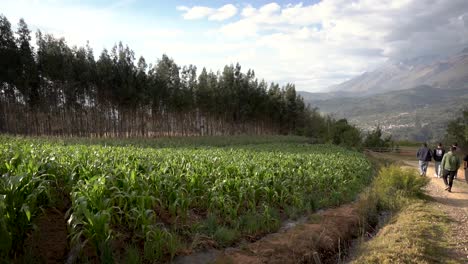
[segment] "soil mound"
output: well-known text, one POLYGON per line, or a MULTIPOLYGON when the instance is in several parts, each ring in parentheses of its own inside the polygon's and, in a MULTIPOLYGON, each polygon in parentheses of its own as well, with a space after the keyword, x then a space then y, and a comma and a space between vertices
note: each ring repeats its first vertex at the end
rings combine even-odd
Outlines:
POLYGON ((348 204, 337 208, 329 209, 320 213, 316 214, 314 218, 306 223, 298 225, 281 233, 277 233, 269 235, 260 240, 241 248, 227 249, 221 256, 217 258, 216 263, 243 263, 247 264, 266 263, 314 263, 314 252, 315 258, 319 257, 322 263, 336 263, 336 257, 343 245, 359 235, 360 227, 360 221, 359 212, 355 204, 348 204))
POLYGON ((64 215, 64 213, 54 208, 47 208, 43 215, 39 216, 36 222, 37 229, 32 234, 29 241, 25 242, 32 247, 32 251, 34 256, 38 262, 52 264, 64 263, 68 250, 68 234, 66 221, 64 215))

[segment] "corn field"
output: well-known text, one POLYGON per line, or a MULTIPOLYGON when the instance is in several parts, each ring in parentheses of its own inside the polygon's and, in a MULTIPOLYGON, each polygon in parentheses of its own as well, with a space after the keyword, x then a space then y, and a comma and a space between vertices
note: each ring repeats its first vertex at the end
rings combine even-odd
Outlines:
POLYGON ((321 208, 352 200, 369 181, 372 171, 371 163, 360 153, 329 145, 315 145, 293 142, 236 145, 217 147, 189 145, 184 146, 155 148, 149 147, 92 145, 79 143, 67 144, 56 141, 0 137, 0 258, 14 258, 22 249, 26 238, 33 228, 35 218, 42 213, 44 208, 52 207, 60 192, 59 199, 69 199, 72 203, 66 214, 69 236, 69 248, 77 252, 75 256, 68 256, 78 262, 86 257, 83 249, 90 248, 100 263, 122 262, 116 256, 113 240, 123 240, 140 261, 149 263, 168 261, 184 249, 196 249, 201 238, 211 238, 219 247, 227 246, 244 237, 272 232, 279 227, 282 220, 321 208))

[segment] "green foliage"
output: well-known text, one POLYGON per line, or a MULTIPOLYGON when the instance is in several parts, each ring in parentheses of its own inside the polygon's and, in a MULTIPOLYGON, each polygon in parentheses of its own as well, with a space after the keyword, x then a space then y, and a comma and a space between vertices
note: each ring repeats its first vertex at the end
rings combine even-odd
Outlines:
POLYGON ((368 132, 363 143, 363 147, 375 149, 378 151, 387 151, 391 150, 393 143, 393 142, 390 135, 382 139, 383 135, 380 126, 377 126, 377 127, 374 131, 368 132))
POLYGON ((412 141, 406 140, 398 140, 400 141, 396 141, 396 145, 398 146, 405 147, 419 147, 421 146, 421 142, 412 141))
POLYGON ((162 230, 158 228, 154 228, 146 233, 144 248, 144 259, 148 261, 153 262, 162 260, 165 255, 169 254, 172 260, 180 246, 179 240, 172 234, 166 230, 162 230))
POLYGON ((467 109, 463 111, 462 116, 456 119, 449 122, 447 126, 446 135, 446 141, 450 144, 454 143, 452 142, 457 142, 460 146, 467 147, 468 145, 468 109, 467 109))
POLYGON ((304 135, 319 137, 322 133, 323 117, 317 115, 317 111, 306 106, 302 97, 297 94, 293 83, 282 86, 257 79, 254 70, 242 71, 240 64, 226 65, 222 71, 214 72, 203 69, 199 75, 194 65, 180 66, 165 53, 153 65, 148 65, 143 57, 136 59, 134 50, 120 42, 109 51, 103 49, 97 61, 89 44, 84 47, 69 47, 65 39, 38 31, 36 35, 37 50, 31 44, 31 32, 23 18, 19 22, 16 35, 12 32, 10 22, 2 14, 0 21, 0 102, 5 107, 0 108, 0 132, 28 135, 95 136, 140 137, 188 135, 220 135, 261 134, 304 135))
POLYGON ((147 148, 189 148, 212 147, 241 147, 247 145, 251 146, 256 145, 260 145, 264 146, 270 144, 286 143, 293 144, 304 144, 309 143, 310 139, 305 137, 289 135, 290 136, 272 135, 253 136, 241 135, 235 136, 211 136, 189 137, 152 138, 136 138, 118 139, 118 140, 110 138, 82 138, 78 137, 70 138, 63 138, 47 137, 35 138, 35 142, 48 143, 52 143, 62 145, 90 145, 115 146, 126 147, 124 146, 147 148))
MULTIPOLYGON (((1 233, 7 222, 7 232, 20 240, 39 208, 47 204, 41 195, 48 190, 49 181, 53 180, 68 185, 63 189, 70 190, 71 207, 67 215, 72 247, 90 245, 103 262, 113 262, 111 242, 122 233, 130 237, 136 243, 144 243, 144 259, 165 259, 173 257, 180 248, 180 234, 192 235, 199 230, 218 241, 222 245, 229 245, 241 235, 257 234, 272 231, 279 227, 280 213, 292 209, 299 213, 351 200, 369 182, 372 171, 371 164, 362 154, 331 145, 314 145, 287 142, 240 145, 233 144, 221 147, 174 144, 174 148, 144 148, 127 146, 87 145, 53 141, 0 137, 1 158, 7 162, 0 164, 1 179, 16 184, 1 184, 0 210, 6 210, 12 213, 0 215, 1 233), (200 219, 201 228, 191 229, 193 212, 210 212, 205 219, 200 219), (16 216, 17 229, 11 229, 10 214, 16 216), (15 206, 8 205, 14 200, 15 206), (117 227, 124 226, 124 230, 117 227)), ((110 145, 119 145, 106 141, 110 145)))
POLYGON ((385 210, 396 210, 407 204, 410 199, 419 198, 423 196, 423 187, 427 185, 430 180, 426 177, 421 177, 414 169, 403 169, 397 166, 390 166, 381 169, 372 186, 373 190, 375 191, 376 197, 380 207, 385 210))
POLYGON ((140 253, 138 250, 135 246, 128 246, 126 250, 125 256, 124 263, 131 264, 141 264, 140 253))
POLYGON ((15 39, 13 33, 11 29, 11 25, 7 18, 4 15, 0 14, 0 75, 0 83, 2 86, 2 92, 8 97, 14 97, 14 91, 13 86, 9 85, 3 86, 4 83, 9 83, 13 84, 16 78, 17 78, 16 73, 17 75, 16 69, 19 63, 18 56, 18 52, 17 48, 15 44, 15 39))
POLYGON ((213 236, 220 246, 224 247, 229 246, 238 239, 239 235, 238 231, 236 230, 221 226, 215 231, 215 232, 213 236))
POLYGON ((347 147, 358 148, 361 146, 362 140, 360 131, 354 126, 349 124, 346 119, 335 120, 329 117, 326 121, 327 132, 326 137, 330 143, 347 147))
POLYGON ((0 232, 2 235, 2 239, 0 243, 0 256, 4 257, 23 248, 23 241, 27 233, 32 227, 32 220, 38 213, 41 207, 49 203, 51 190, 50 189, 51 182, 55 177, 49 173, 55 172, 55 164, 52 157, 43 157, 37 152, 32 151, 27 154, 21 151, 27 151, 27 146, 0 145, 0 160, 4 161, 0 165, 0 232))
POLYGON ((239 220, 237 224, 237 229, 238 229, 245 234, 252 235, 267 233, 272 232, 276 230, 280 227, 280 216, 278 212, 271 208, 265 205, 263 212, 257 212, 247 213, 241 216, 240 216, 239 220))
POLYGON ((448 218, 439 209, 419 198, 425 198, 424 188, 431 179, 422 177, 413 169, 403 168, 393 165, 382 167, 370 187, 360 195, 357 204, 366 227, 386 224, 373 239, 361 244, 358 252, 351 263, 436 263, 440 262, 447 263, 458 263, 448 253, 446 249, 450 247, 448 243, 449 230, 450 226, 448 218), (388 223, 382 223, 381 212, 390 213, 391 219, 388 223))
POLYGON ((365 191, 361 193, 358 202, 358 207, 363 217, 363 221, 366 222, 371 226, 377 225, 380 212, 384 211, 393 213, 397 212, 406 206, 418 200, 418 198, 424 197, 424 193, 423 189, 430 180, 426 177, 421 177, 415 170, 406 168, 406 169, 400 167, 396 165, 387 165, 381 164, 382 166, 370 186, 365 191))

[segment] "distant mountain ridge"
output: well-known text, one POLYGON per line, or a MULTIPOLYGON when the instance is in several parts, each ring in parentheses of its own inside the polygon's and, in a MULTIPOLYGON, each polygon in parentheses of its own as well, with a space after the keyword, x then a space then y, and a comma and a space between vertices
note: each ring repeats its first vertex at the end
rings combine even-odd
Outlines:
POLYGON ((389 62, 377 69, 330 88, 331 92, 327 93, 318 93, 298 92, 304 99, 306 103, 338 118, 346 118, 364 130, 370 130, 380 125, 384 131, 391 134, 398 139, 422 140, 439 139, 443 137, 448 120, 453 119, 461 109, 468 107, 468 47, 461 52, 444 58, 436 57, 421 57, 399 62, 389 62))
POLYGON ((449 120, 454 119, 463 108, 468 107, 468 89, 464 88, 458 89, 442 89, 424 85, 410 89, 395 91, 362 97, 337 97, 324 100, 304 100, 314 107, 318 107, 321 112, 330 114, 337 118, 347 118, 351 123, 355 124, 365 131, 371 130, 379 125, 385 133, 392 134, 395 139, 404 139, 421 141, 434 140, 439 140, 444 136, 446 125, 449 120))
POLYGON ((468 88, 468 47, 461 52, 445 58, 433 57, 420 57, 399 62, 391 61, 373 71, 364 73, 359 76, 329 88, 329 90, 334 93, 341 91, 348 93, 355 93, 355 95, 363 96, 391 91, 409 89, 413 88, 419 85, 428 85, 437 88, 447 89, 454 88, 468 88))

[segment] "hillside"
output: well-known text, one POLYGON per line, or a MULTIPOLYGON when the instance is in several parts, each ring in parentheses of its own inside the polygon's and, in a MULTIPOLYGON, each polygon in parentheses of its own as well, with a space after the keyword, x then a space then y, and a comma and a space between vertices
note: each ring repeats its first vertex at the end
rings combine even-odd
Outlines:
POLYGON ((428 86, 420 86, 416 88, 400 91, 391 92, 359 98, 337 98, 328 100, 314 101, 313 105, 318 106, 323 112, 332 113, 339 117, 344 117, 349 118, 351 122, 366 130, 370 130, 379 124, 385 132, 390 133, 396 138, 403 139, 422 140, 435 139, 439 138, 443 135, 447 121, 454 118, 459 111, 465 106, 468 99, 468 89, 450 89, 444 90, 435 88, 428 86))
POLYGON ((445 126, 449 119, 453 119, 461 109, 467 105, 468 95, 468 89, 440 89, 429 86, 420 86, 415 88, 400 91, 396 91, 362 97, 340 97, 324 100, 306 100, 313 106, 319 107, 322 112, 330 113, 339 118, 344 117, 364 130, 371 130, 379 124, 386 133, 391 133, 395 138, 417 140, 440 139, 443 135, 445 130, 445 126))
POLYGON ((468 48, 459 53, 444 58, 428 57, 420 57, 399 62, 390 62, 373 71, 365 73, 338 85, 331 87, 329 93, 319 93, 298 92, 310 106, 319 107, 322 112, 330 114, 338 118, 346 118, 364 130, 371 130, 379 124, 386 133, 390 133, 398 139, 420 140, 440 140, 444 135, 446 123, 457 115, 461 109, 468 107, 468 48))
POLYGON ((449 57, 442 58, 430 57, 419 57, 397 62, 391 61, 373 71, 364 73, 358 77, 329 88, 335 94, 341 91, 345 92, 346 94, 353 93, 357 96, 376 94, 391 91, 409 89, 421 85, 429 85, 435 88, 445 89, 460 88, 468 88, 468 48, 462 51, 449 57))

